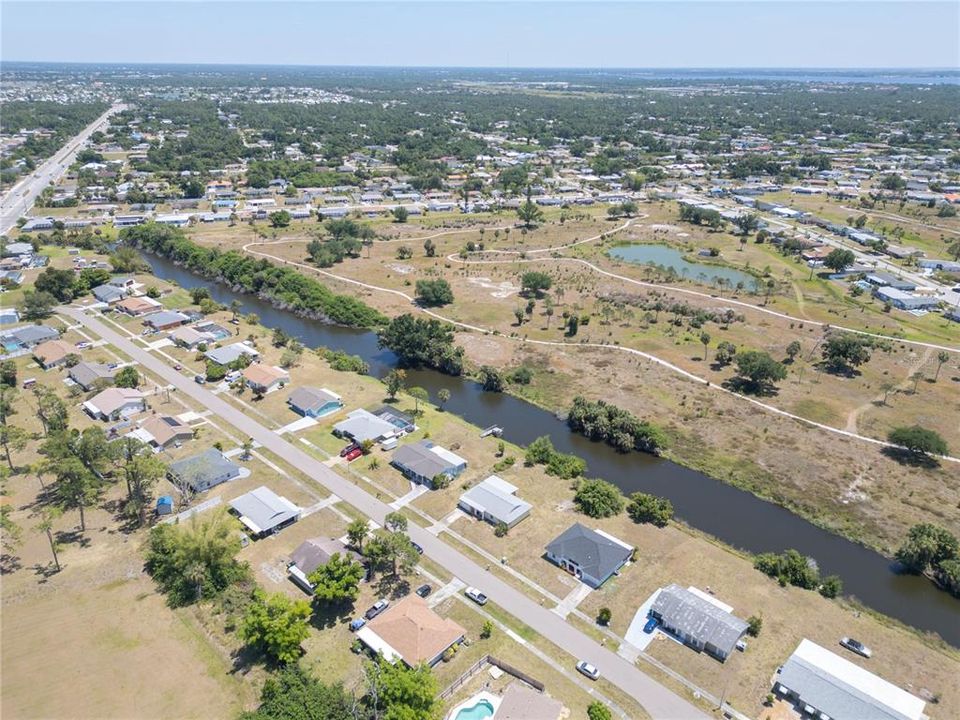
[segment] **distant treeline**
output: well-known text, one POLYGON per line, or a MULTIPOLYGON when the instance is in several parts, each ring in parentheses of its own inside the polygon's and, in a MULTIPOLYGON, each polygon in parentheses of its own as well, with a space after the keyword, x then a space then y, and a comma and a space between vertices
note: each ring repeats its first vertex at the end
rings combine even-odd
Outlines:
POLYGON ((387 318, 366 304, 349 296, 335 294, 322 284, 291 269, 279 267, 264 259, 255 259, 235 251, 222 252, 216 249, 202 247, 192 242, 180 229, 149 223, 121 230, 120 238, 126 243, 169 259, 204 277, 222 282, 242 291, 254 294, 302 316, 321 318, 340 325, 355 327, 374 327, 387 323, 387 318))

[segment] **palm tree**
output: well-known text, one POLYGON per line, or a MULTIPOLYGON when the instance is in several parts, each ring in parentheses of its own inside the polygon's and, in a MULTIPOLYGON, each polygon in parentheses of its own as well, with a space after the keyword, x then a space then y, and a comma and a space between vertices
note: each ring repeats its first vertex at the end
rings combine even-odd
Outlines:
POLYGON ((914 385, 912 391, 913 395, 917 393, 919 383, 925 376, 922 371, 915 371, 909 378, 914 381, 914 385))
POLYGON ((59 515, 58 511, 54 509, 50 509, 45 512, 41 521, 37 526, 40 531, 46 533, 53 557, 57 572, 60 572, 62 568, 59 562, 57 550, 57 544, 52 533, 52 527, 53 519, 59 515))
POLYGON ((443 410, 445 403, 449 400, 451 395, 449 390, 445 388, 441 388, 437 394, 439 409, 443 410))
POLYGON ((933 381, 937 382, 938 377, 942 367, 949 359, 949 354, 945 351, 940 351, 937 356, 937 360, 938 362, 936 372, 933 381))
POLYGON ((242 304, 239 300, 235 299, 230 303, 230 309, 232 313, 232 320, 236 321, 239 312, 242 307, 242 304))

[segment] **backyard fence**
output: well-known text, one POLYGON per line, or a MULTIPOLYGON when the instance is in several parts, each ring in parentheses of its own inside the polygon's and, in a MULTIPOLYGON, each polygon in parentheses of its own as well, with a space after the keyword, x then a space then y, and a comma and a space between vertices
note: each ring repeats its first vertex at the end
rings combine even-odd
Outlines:
POLYGON ((471 666, 445 689, 439 696, 441 700, 445 700, 475 675, 481 671, 489 664, 497 667, 506 673, 522 681, 540 692, 544 691, 545 685, 518 669, 490 655, 486 655, 471 666))

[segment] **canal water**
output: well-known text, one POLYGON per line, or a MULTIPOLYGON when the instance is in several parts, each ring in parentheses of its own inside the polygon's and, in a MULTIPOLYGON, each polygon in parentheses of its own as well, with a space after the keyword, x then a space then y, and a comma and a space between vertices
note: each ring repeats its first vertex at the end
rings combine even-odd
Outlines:
POLYGON ((685 259, 682 253, 677 249, 663 245, 636 244, 612 247, 607 253, 611 257, 633 263, 671 268, 682 278, 709 285, 714 283, 716 278, 722 278, 735 287, 739 281, 747 288, 753 289, 759 280, 750 274, 720 265, 704 264, 691 262, 685 259))
MULTIPOLYGON (((845 592, 874 609, 920 629, 935 632, 955 646, 960 647, 960 602, 921 577, 897 574, 890 560, 873 551, 819 528, 779 506, 675 463, 640 453, 621 454, 602 444, 571 433, 565 423, 549 412, 510 395, 485 392, 472 380, 447 376, 431 370, 408 371, 409 384, 426 388, 434 399, 442 387, 451 393, 446 409, 481 427, 500 425, 507 440, 524 446, 541 435, 549 435, 558 450, 578 455, 587 461, 588 476, 605 478, 619 486, 625 494, 642 491, 671 499, 678 518, 734 547, 757 553, 792 548, 816 560, 822 573, 841 576, 845 592)), ((338 327, 299 317, 276 308, 254 296, 233 292, 224 286, 206 281, 165 259, 146 254, 155 275, 187 288, 206 286, 216 301, 226 304, 239 299, 245 313, 256 313, 265 327, 280 328, 309 347, 324 346, 360 356, 370 365, 370 374, 381 378, 397 360, 391 352, 378 349, 375 332, 338 327)))

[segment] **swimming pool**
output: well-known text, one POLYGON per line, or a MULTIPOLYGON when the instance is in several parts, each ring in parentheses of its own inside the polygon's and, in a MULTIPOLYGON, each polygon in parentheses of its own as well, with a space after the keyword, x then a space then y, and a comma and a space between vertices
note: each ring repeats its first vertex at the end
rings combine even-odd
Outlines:
POLYGON ((460 709, 453 720, 483 720, 493 717, 495 709, 491 703, 485 699, 481 699, 472 706, 460 709))

